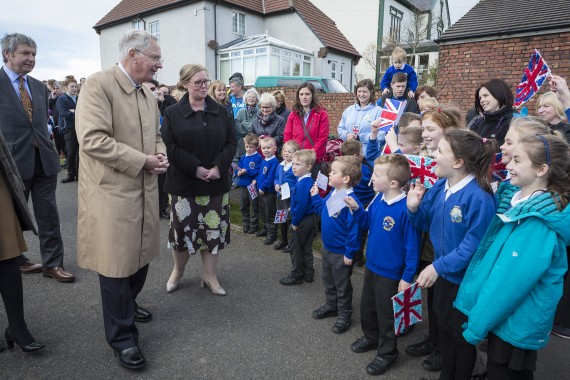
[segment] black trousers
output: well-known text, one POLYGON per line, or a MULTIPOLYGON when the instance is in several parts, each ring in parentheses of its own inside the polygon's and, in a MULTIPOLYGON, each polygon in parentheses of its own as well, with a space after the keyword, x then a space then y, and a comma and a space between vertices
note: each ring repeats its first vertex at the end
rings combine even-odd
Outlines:
POLYGON ((168 193, 164 191, 164 186, 166 177, 165 173, 158 175, 158 180, 159 202, 159 212, 166 211, 166 210, 168 206, 168 193))
MULTIPOLYGON (((570 284, 569 271, 567 271, 564 278, 564 282, 563 293, 558 305, 555 316, 554 321, 555 324, 560 325, 567 328, 570 328, 570 284)), ((567 246, 567 254, 570 262, 570 248, 567 246)))
POLYGON ((240 209, 242 216, 242 225, 248 229, 258 230, 260 209, 259 204, 259 196, 252 200, 249 194, 247 187, 239 186, 239 195, 240 209))
POLYGON ((272 238, 275 239, 277 235, 277 227, 274 222, 276 214, 276 199, 277 201, 276 193, 267 193, 258 196, 259 200, 259 211, 263 219, 267 233, 268 238, 272 238))
POLYGON ((130 276, 123 278, 110 278, 99 274, 99 278, 102 302, 105 333, 106 339, 108 343, 113 349, 121 351, 134 346, 138 346, 138 330, 134 321, 134 312, 137 305, 136 298, 144 286, 148 270, 148 264, 130 276))
POLYGON ((57 127, 53 129, 54 141, 55 146, 58 154, 59 156, 62 152, 65 155, 66 150, 65 145, 65 138, 59 127, 57 127))
POLYGON ((377 355, 391 362, 398 354, 397 345, 397 338, 394 327, 394 312, 391 298, 398 292, 398 287, 399 281, 390 279, 376 274, 367 268, 365 274, 361 299, 361 325, 363 333, 367 340, 379 343, 377 351, 377 355))
POLYGON ((448 281, 440 276, 434 285, 434 298, 433 303, 434 311, 437 316, 439 332, 439 349, 441 353, 442 367, 439 380, 470 380, 476 361, 476 347, 465 340, 462 334, 463 330, 462 325, 467 322, 467 317, 452 306, 460 286, 448 281))
POLYGON ((296 231, 292 230, 291 235, 291 250, 290 254, 292 263, 292 268, 291 275, 297 278, 313 278, 314 274, 312 244, 313 237, 316 230, 316 224, 315 215, 311 214, 303 218, 297 227, 296 231))
POLYGON ((65 132, 65 142, 67 163, 68 177, 77 177, 78 173, 79 163, 79 145, 75 129, 73 129, 65 132))
POLYGON ((24 346, 33 342, 34 340, 28 330, 24 317, 23 294, 22 277, 19 266, 18 257, 0 261, 0 292, 5 308, 8 321, 8 327, 13 337, 17 339, 24 346))
POLYGON ((352 269, 352 265, 345 265, 344 260, 344 255, 342 254, 331 252, 323 248, 322 253, 322 278, 325 291, 326 304, 332 308, 338 309, 339 317, 351 317, 353 310, 352 306, 353 290, 351 281, 352 269))
MULTIPOLYGON (((60 229, 60 223, 58 210, 56 200, 57 175, 46 176, 41 163, 41 158, 37 147, 35 152, 35 169, 32 178, 24 180, 25 192, 26 199, 29 199, 30 193, 32 198, 34 213, 37 225, 40 244, 40 251, 44 268, 54 268, 59 266, 63 266, 64 249, 60 229)), ((20 265, 27 260, 26 256, 22 254, 19 261, 20 265)))

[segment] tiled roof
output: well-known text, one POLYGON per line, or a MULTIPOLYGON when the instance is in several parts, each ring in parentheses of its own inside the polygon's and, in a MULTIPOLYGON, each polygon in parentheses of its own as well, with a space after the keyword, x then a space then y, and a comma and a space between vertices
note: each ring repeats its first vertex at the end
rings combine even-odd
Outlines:
POLYGON ((533 32, 547 29, 570 28, 570 0, 550 0, 546 2, 539 2, 524 0, 482 0, 448 29, 442 35, 436 42, 442 42, 508 35, 525 32, 533 32))
MULTIPOLYGON (((343 52, 355 57, 361 57, 358 52, 335 25, 334 21, 327 16, 313 4, 308 0, 241 0, 223 1, 220 2, 232 6, 236 6, 260 14, 270 15, 288 10, 295 11, 305 22, 326 47, 341 52, 343 52)), ((185 6, 190 2, 179 0, 123 0, 116 6, 93 27, 98 31, 110 25, 127 20, 139 14, 143 14, 153 13, 169 7, 185 6)))

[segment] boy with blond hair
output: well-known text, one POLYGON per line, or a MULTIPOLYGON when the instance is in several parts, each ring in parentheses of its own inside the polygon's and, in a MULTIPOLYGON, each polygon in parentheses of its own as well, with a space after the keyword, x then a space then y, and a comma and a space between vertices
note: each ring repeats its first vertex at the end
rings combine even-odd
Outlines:
POLYGON ((313 236, 316 231, 316 222, 315 211, 311 199, 311 189, 314 182, 311 176, 311 170, 316 160, 316 156, 314 151, 309 149, 303 149, 293 153, 292 166, 293 172, 298 179, 296 185, 291 192, 291 203, 290 212, 292 217, 291 226, 292 231, 291 236, 291 253, 292 269, 289 275, 280 279, 280 283, 285 286, 296 285, 300 285, 304 281, 309 282, 313 282, 314 272, 313 263, 312 244, 313 236))
POLYGON ((326 231, 322 236, 323 247, 322 252, 322 278, 325 289, 325 303, 312 313, 312 318, 321 319, 339 315, 332 329, 332 333, 341 334, 347 331, 351 324, 353 287, 351 281, 352 267, 354 255, 358 250, 360 245, 360 235, 359 228, 350 210, 346 207, 330 216, 327 202, 339 192, 344 191, 359 203, 354 194, 353 187, 359 183, 361 175, 360 161, 356 156, 341 156, 334 159, 329 176, 329 184, 333 190, 323 199, 319 196, 319 192, 316 184, 311 188, 312 201, 315 211, 321 215, 321 231, 326 231))
POLYGON ((390 92, 390 87, 394 74, 399 73, 403 73, 407 75, 406 91, 409 98, 413 98, 418 85, 417 75, 413 67, 407 64, 407 53, 401 47, 396 47, 391 54, 391 65, 385 72, 381 81, 382 96, 390 92))
POLYGON ((275 242, 277 234, 277 229, 274 222, 276 213, 276 193, 274 185, 274 181, 279 163, 275 155, 277 148, 275 138, 268 136, 261 138, 261 151, 265 158, 262 162, 259 173, 255 181, 259 196, 259 206, 261 214, 265 224, 263 230, 255 235, 259 237, 266 235, 266 238, 263 243, 268 246, 275 242))
POLYGON ((237 184, 239 192, 240 209, 242 216, 242 227, 244 233, 252 234, 256 232, 258 227, 259 209, 259 203, 257 199, 252 200, 247 188, 258 176, 263 158, 257 151, 259 144, 259 137, 251 132, 244 137, 244 142, 246 154, 240 158, 235 174, 238 178, 237 184))

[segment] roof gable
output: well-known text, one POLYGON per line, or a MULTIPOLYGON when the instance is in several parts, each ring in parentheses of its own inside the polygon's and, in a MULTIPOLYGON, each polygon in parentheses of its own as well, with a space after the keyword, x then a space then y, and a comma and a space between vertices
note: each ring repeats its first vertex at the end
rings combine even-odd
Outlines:
POLYGON ((436 42, 444 42, 448 41, 508 35, 527 32, 535 32, 541 30, 565 28, 570 28, 570 0, 548 0, 548 8, 556 12, 546 11, 544 2, 512 0, 483 0, 478 3, 460 19, 444 32, 436 42))
MULTIPOLYGON (((268 16, 275 15, 285 11, 295 11, 319 39, 325 47, 345 53, 357 58, 361 57, 359 53, 339 30, 333 20, 328 17, 324 13, 308 0, 237 0, 227 1, 221 0, 220 3, 230 6, 242 8, 255 13, 268 16)), ((118 4, 93 27, 98 31, 106 27, 135 17, 140 14, 154 13, 169 8, 187 5, 193 1, 175 0, 123 0, 118 4)))

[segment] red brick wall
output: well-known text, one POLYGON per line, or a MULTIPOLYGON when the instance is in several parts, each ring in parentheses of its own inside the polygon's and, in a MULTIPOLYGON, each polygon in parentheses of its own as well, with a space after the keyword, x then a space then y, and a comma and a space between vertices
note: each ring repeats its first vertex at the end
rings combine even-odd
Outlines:
MULTIPOLYGON (((330 127, 330 134, 337 135, 337 127, 341 119, 344 110, 355 102, 355 97, 354 93, 328 93, 324 94, 318 94, 319 101, 327 111, 329 117, 330 127)), ((286 99, 287 108, 292 109, 297 88, 285 87, 275 88, 261 88, 257 89, 260 94, 264 92, 270 92, 279 89, 284 91, 286 99)))
MULTIPOLYGON (((522 77, 523 71, 527 64, 534 49, 538 49, 554 74, 570 79, 570 32, 536 36, 512 38, 489 41, 449 45, 440 45, 439 50, 439 68, 437 84, 438 100, 444 104, 457 104, 465 113, 474 106, 474 97, 475 91, 479 85, 493 78, 499 78, 505 80, 511 87, 515 96, 515 90, 522 77)), ((536 115, 536 101, 541 94, 550 89, 547 82, 534 97, 524 105, 529 109, 529 115, 536 115)))

